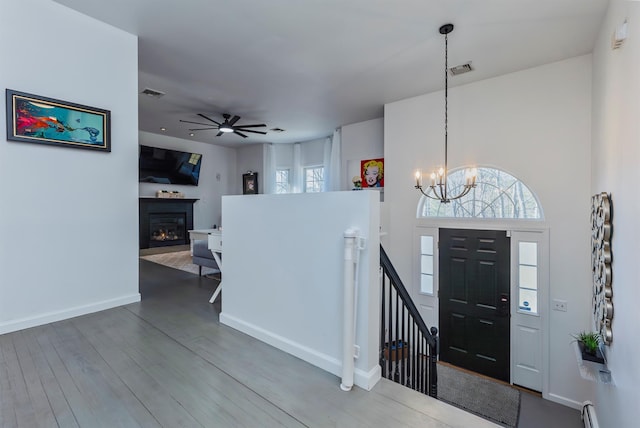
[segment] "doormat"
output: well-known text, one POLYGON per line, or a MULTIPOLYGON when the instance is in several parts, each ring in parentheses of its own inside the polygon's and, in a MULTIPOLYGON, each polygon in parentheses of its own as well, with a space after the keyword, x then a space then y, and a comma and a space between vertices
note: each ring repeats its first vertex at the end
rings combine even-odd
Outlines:
POLYGON ((491 421, 511 428, 517 426, 520 407, 520 391, 514 388, 483 377, 467 373, 452 367, 438 364, 438 399, 454 406, 461 408, 491 421))

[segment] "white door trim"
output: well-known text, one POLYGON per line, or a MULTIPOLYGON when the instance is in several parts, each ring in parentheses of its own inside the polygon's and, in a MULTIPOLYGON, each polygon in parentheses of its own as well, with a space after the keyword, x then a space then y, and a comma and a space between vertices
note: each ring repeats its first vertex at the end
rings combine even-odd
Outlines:
MULTIPOLYGON (((476 229, 481 230, 504 230, 512 237, 540 236, 539 243, 540 270, 538 280, 539 285, 538 308, 541 333, 540 341, 542 364, 541 380, 543 397, 548 396, 549 378, 549 286, 549 228, 545 221, 537 221, 498 219, 485 220, 471 219, 417 218, 412 240, 413 268, 411 294, 418 307, 420 280, 420 263, 419 238, 421 234, 433 235, 434 239, 438 239, 440 228, 476 229)), ((517 248, 513 248, 520 239, 512 239, 510 244, 511 248, 511 317, 510 321, 511 341, 511 384, 514 380, 515 365, 514 354, 517 341, 514 337, 518 323, 522 317, 518 312, 518 285, 515 276, 517 269, 517 248)), ((436 309, 433 325, 439 328, 437 315, 438 299, 439 275, 436 263, 434 269, 434 287, 433 304, 436 309)), ((434 264, 437 260, 437 250, 434 255, 434 264)))

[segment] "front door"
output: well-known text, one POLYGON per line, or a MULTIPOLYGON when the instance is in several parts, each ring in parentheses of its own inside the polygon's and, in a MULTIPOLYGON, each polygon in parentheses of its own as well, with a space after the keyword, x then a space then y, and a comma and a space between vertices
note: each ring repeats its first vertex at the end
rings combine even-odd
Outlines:
POLYGON ((510 243, 505 231, 479 230, 440 229, 439 236, 439 300, 440 360, 482 374, 508 382, 510 381, 510 243))

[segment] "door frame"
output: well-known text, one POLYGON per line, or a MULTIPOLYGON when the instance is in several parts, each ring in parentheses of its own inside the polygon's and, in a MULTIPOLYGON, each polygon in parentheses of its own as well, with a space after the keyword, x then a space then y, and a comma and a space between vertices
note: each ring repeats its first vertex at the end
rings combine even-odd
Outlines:
MULTIPOLYGON (((417 218, 413 229, 412 250, 412 285, 410 289, 411 295, 419 309, 421 301, 429 301, 433 311, 431 319, 426 322, 438 327, 439 311, 438 293, 439 289, 439 274, 438 270, 439 258, 438 244, 439 228, 456 229, 499 230, 506 231, 509 238, 514 235, 523 236, 534 234, 538 235, 540 265, 539 278, 539 294, 538 298, 539 312, 538 316, 540 325, 541 337, 540 344, 542 352, 542 394, 545 399, 548 395, 549 383, 549 317, 550 313, 549 292, 549 251, 550 245, 548 224, 544 221, 500 219, 430 218, 417 218), (426 296, 420 293, 420 236, 426 234, 434 236, 434 292, 432 296, 426 296)), ((511 255, 510 270, 511 315, 510 320, 511 341, 510 348, 510 383, 513 384, 515 368, 515 347, 517 343, 516 328, 522 317, 531 315, 522 315, 518 310, 518 298, 517 279, 515 275, 518 261, 514 254, 518 240, 511 239, 510 246, 511 255)))

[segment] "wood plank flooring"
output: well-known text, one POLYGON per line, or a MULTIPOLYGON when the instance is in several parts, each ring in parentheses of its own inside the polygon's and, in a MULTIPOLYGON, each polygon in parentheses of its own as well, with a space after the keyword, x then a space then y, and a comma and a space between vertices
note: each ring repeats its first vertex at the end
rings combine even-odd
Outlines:
POLYGON ((347 393, 340 391, 337 377, 219 323, 220 302, 210 305, 207 300, 216 285, 215 281, 141 260, 141 302, 72 319, 0 336, 0 427, 366 427, 494 427, 492 423, 383 379, 370 393, 357 388, 347 393))

